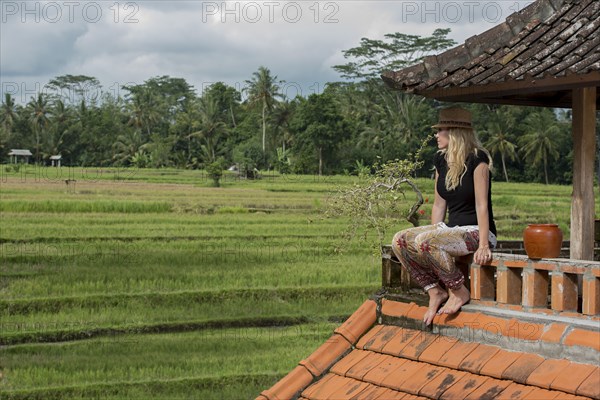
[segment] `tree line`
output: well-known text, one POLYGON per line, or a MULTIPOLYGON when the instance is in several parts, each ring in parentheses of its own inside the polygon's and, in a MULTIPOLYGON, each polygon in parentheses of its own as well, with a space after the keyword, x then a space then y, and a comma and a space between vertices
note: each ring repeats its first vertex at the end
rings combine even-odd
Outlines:
MULTIPOLYGON (((448 38, 449 30, 439 29, 425 37, 396 33, 386 35, 382 40, 363 38, 356 47, 343 51, 347 64, 333 66, 340 75, 340 81, 328 83, 322 92, 288 99, 282 92, 285 82, 262 65, 249 78, 243 91, 221 82, 213 83, 200 94, 185 79, 168 76, 152 77, 140 84, 122 86, 124 96, 108 93, 92 98, 85 94, 102 87, 96 78, 83 75, 65 75, 54 78, 46 86, 52 90, 39 93, 24 105, 17 104, 11 94, 6 92, 0 109, 0 162, 7 163, 9 149, 31 149, 35 163, 47 164, 51 155, 62 155, 63 166, 111 166, 201 168, 222 169, 234 164, 243 172, 269 169, 287 173, 320 174, 357 174, 369 172, 374 164, 410 157, 433 132, 431 128, 441 107, 451 105, 390 90, 378 76, 385 70, 396 70, 417 62, 426 55, 442 51, 457 44, 448 38)), ((543 108, 477 104, 464 106, 472 111, 476 128, 482 141, 494 158, 496 180, 556 183, 571 183, 572 141, 570 130, 571 111, 543 108)), ((417 173, 421 176, 431 176, 434 140, 423 153, 424 165, 417 173)))

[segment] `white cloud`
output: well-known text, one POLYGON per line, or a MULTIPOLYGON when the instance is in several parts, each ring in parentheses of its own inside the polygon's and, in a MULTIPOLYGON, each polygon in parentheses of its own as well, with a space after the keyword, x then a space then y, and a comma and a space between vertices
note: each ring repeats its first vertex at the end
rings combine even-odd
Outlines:
POLYGON ((427 36, 437 28, 452 28, 451 37, 460 43, 469 37, 489 29, 504 19, 517 7, 523 7, 532 1, 389 1, 242 1, 212 2, 190 1, 76 2, 14 2, 3 0, 0 30, 0 80, 5 91, 24 86, 29 90, 35 82, 45 83, 52 77, 67 74, 83 74, 97 77, 106 88, 129 82, 140 83, 153 76, 166 75, 184 78, 199 90, 208 82, 222 81, 240 87, 260 65, 265 66, 291 86, 296 83, 302 86, 304 95, 315 90, 315 83, 321 90, 325 82, 340 79, 331 66, 345 62, 340 51, 358 45, 361 38, 383 39, 383 34, 397 32, 427 36))

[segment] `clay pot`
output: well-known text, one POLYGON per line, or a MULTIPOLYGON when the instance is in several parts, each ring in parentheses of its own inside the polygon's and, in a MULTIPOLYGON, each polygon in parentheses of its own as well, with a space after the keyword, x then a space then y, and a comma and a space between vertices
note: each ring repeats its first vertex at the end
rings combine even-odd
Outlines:
POLYGON ((559 258, 561 249, 563 237, 563 233, 557 224, 529 224, 525 229, 523 233, 523 240, 525 249, 527 254, 530 259, 552 258, 559 258))

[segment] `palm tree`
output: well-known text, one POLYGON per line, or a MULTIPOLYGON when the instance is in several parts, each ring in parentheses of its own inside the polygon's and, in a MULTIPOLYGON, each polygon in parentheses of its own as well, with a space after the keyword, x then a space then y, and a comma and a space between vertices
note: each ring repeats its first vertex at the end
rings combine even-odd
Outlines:
POLYGON ((205 142, 201 145, 204 161, 207 165, 216 161, 220 139, 227 133, 227 127, 225 123, 219 119, 220 114, 217 102, 212 96, 206 96, 200 99, 199 105, 200 129, 187 136, 192 137, 199 137, 205 142))
POLYGON ((51 122, 51 130, 49 133, 45 147, 45 151, 46 155, 56 155, 60 154, 60 147, 63 142, 63 138, 69 131, 68 127, 72 118, 72 110, 66 106, 63 101, 59 99, 54 104, 50 112, 52 117, 51 122))
POLYGON ((506 157, 513 161, 517 159, 516 145, 509 141, 506 133, 502 131, 499 123, 492 123, 488 131, 491 136, 485 145, 492 155, 500 154, 503 170, 506 182, 509 182, 505 161, 506 157))
POLYGON ((547 109, 528 115, 525 122, 527 133, 519 139, 521 146, 521 151, 525 157, 535 166, 543 165, 545 180, 546 184, 549 184, 547 168, 549 159, 556 159, 560 156, 557 149, 558 143, 557 139, 561 130, 552 111, 547 109))
POLYGON ((26 105, 30 112, 29 122, 31 124, 35 134, 36 148, 36 162, 39 163, 40 159, 40 146, 41 136, 43 136, 49 123, 49 117, 50 111, 48 107, 48 101, 41 92, 39 93, 37 99, 31 98, 31 101, 26 105))
POLYGON ((140 148, 142 147, 143 143, 140 130, 136 129, 126 129, 125 132, 118 136, 112 147, 114 153, 113 157, 113 161, 117 163, 117 165, 126 165, 131 162, 140 148))
POLYGON ((147 141, 150 137, 152 132, 152 128, 160 120, 161 116, 158 110, 160 104, 160 100, 148 90, 143 91, 135 94, 132 99, 127 105, 127 109, 129 114, 129 119, 128 124, 146 134, 144 138, 147 141))
POLYGON ((292 134, 290 129, 290 125, 291 119, 293 115, 293 109, 292 104, 288 101, 282 101, 276 105, 273 111, 273 122, 277 130, 280 131, 280 135, 282 147, 282 152, 285 153, 287 144, 291 143, 292 139, 292 134))
POLYGON ((271 76, 271 72, 268 68, 261 66, 258 71, 254 72, 251 80, 246 80, 248 96, 250 104, 261 104, 262 108, 262 147, 263 153, 265 152, 266 134, 266 125, 267 111, 271 110, 277 98, 281 98, 279 83, 277 80, 277 76, 271 76))
POLYGON ((17 118, 16 108, 14 100, 10 93, 5 93, 5 101, 1 104, 0 109, 1 132, 2 136, 0 136, 0 148, 3 148, 5 144, 9 139, 12 134, 12 128, 17 118))

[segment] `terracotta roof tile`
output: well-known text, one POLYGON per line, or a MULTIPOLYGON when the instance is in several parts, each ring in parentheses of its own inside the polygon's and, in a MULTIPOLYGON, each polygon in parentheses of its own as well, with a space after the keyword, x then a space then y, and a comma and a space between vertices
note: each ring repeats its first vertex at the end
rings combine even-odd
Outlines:
POLYGON ((507 325, 508 321, 504 318, 498 318, 500 317, 482 315, 478 318, 476 328, 479 329, 483 329, 489 332, 496 334, 500 334, 507 333, 507 325))
POLYGON ((396 390, 400 390, 402 384, 412 375, 416 373, 419 369, 428 367, 428 364, 421 363, 413 361, 408 360, 398 368, 391 372, 381 384, 385 386, 396 390))
POLYGON ((419 395, 422 388, 428 384, 433 380, 440 374, 449 371, 443 367, 432 366, 420 368, 400 385, 400 389, 401 391, 410 393, 414 395, 419 395))
POLYGON ((364 335, 362 336, 356 345, 357 348, 359 348, 363 349, 366 343, 372 341, 375 336, 379 333, 379 331, 385 327, 385 325, 376 325, 364 335))
POLYGON ((398 400, 396 399, 404 400, 408 400, 415 399, 415 397, 407 393, 404 393, 400 392, 387 388, 383 389, 385 390, 377 400, 386 400, 391 399, 398 400))
POLYGON ((421 389, 419 394, 427 397, 436 399, 440 397, 443 393, 456 383, 467 374, 466 372, 446 369, 435 377, 426 385, 421 389))
POLYGON ((509 399, 521 399, 533 391, 536 387, 527 386, 512 382, 509 386, 508 386, 500 393, 495 397, 500 400, 509 399))
MULTIPOLYGON (((453 369, 458 369, 462 362, 474 351, 480 346, 479 343, 468 342, 458 341, 444 354, 440 358, 436 363, 453 369)), ((493 351, 492 354, 496 354, 493 351)))
POLYGON ((594 332, 587 330, 579 329, 575 328, 569 333, 568 333, 563 342, 563 344, 570 346, 576 345, 591 348, 597 351, 600 351, 600 332, 594 332))
POLYGON ((377 304, 372 300, 367 300, 339 327, 334 332, 343 336, 349 342, 354 345, 358 340, 376 321, 376 310, 377 304))
POLYGON ((528 384, 535 385, 540 387, 549 388, 552 381, 559 375, 564 373, 569 370, 567 368, 570 364, 569 360, 560 359, 562 360, 551 359, 546 360, 534 370, 531 373, 527 379, 526 383, 528 384))
POLYGON ((309 399, 313 399, 326 390, 328 382, 329 382, 337 376, 334 374, 328 374, 306 389, 302 392, 302 396, 309 399))
POLYGON ((370 352, 357 349, 351 352, 343 358, 332 367, 330 371, 339 375, 345 375, 347 371, 370 354, 370 352))
POLYGON ((561 341, 564 334, 568 326, 566 324, 558 323, 553 323, 545 327, 544 331, 541 336, 541 340, 544 341, 554 343, 558 343, 561 341))
POLYGON ((398 327, 389 325, 391 326, 384 326, 378 330, 376 334, 372 335, 368 335, 368 338, 365 342, 361 341, 358 347, 367 350, 375 351, 380 352, 387 343, 395 336, 403 330, 398 327))
POLYGON ((298 366, 269 389, 262 392, 260 394, 270 400, 288 399, 291 398, 308 386, 312 382, 313 377, 307 369, 301 366, 298 366))
POLYGON ((479 317, 481 317, 481 313, 475 312, 477 313, 461 311, 453 315, 443 314, 435 317, 433 321, 434 325, 441 325, 457 327, 459 328, 472 326, 479 325, 478 322, 479 317))
POLYGON ((463 360, 459 367, 464 370, 477 374, 478 374, 483 366, 501 350, 496 347, 489 346, 484 344, 481 344, 463 360))
POLYGON ((320 398, 326 399, 348 400, 359 395, 371 386, 367 383, 344 377, 334 375, 334 377, 326 386, 331 389, 334 389, 327 395, 320 398))
POLYGON ((438 364, 438 360, 452 348, 452 346, 458 342, 458 339, 450 337, 437 337, 432 344, 427 347, 418 357, 419 361, 436 364, 438 364))
POLYGON ((391 390, 392 389, 371 385, 358 395, 354 396, 351 400, 378 400, 376 399, 385 400, 385 399, 402 400, 405 396, 405 394, 391 390))
POLYGON ((511 382, 494 379, 489 379, 472 392, 465 396, 465 400, 484 400, 493 399, 497 398, 497 395, 503 391, 507 387, 511 384, 511 382))
POLYGON ((408 329, 403 329, 393 338, 388 342, 388 344, 381 350, 387 354, 395 355, 399 355, 408 344, 414 339, 421 335, 422 332, 416 330, 408 329))
POLYGON ((410 309, 407 313, 406 317, 409 318, 417 320, 422 320, 427 310, 427 307, 423 306, 415 306, 410 308, 410 309))
POLYGON ((399 351, 399 356, 413 360, 417 360, 423 351, 436 340, 437 336, 435 335, 424 332, 418 332, 415 336, 408 344, 399 351))
POLYGON ((600 371, 597 366, 596 368, 580 385, 577 389, 577 395, 586 396, 593 398, 598 399, 600 398, 600 371))
POLYGON ((319 376, 333 365, 333 364, 352 348, 349 342, 340 335, 334 334, 321 346, 307 358, 298 363, 303 366, 315 376, 319 376))
POLYGON ((571 362, 569 366, 566 367, 569 372, 568 374, 559 374, 552 382, 550 388, 553 389, 575 394, 577 389, 583 381, 590 376, 592 372, 597 371, 597 367, 591 365, 571 362))
POLYGON ((536 341, 540 339, 545 327, 545 324, 539 324, 528 322, 523 322, 513 318, 507 323, 506 328, 507 331, 504 334, 504 336, 526 340, 532 341, 536 341))
POLYGON ((524 384, 531 373, 539 366, 544 362, 544 358, 534 354, 527 353, 522 355, 502 373, 502 378, 507 379, 524 384))
POLYGON ((516 352, 511 352, 503 350, 499 350, 480 370, 480 374, 491 376, 496 378, 501 379, 503 372, 519 358, 524 353, 516 352))
POLYGON ((441 395, 439 399, 446 400, 451 400, 463 398, 467 396, 479 387, 484 383, 490 378, 482 376, 471 374, 465 374, 465 375, 441 395))
POLYGON ((535 389, 523 398, 525 400, 539 400, 544 399, 544 400, 548 399, 548 400, 560 398, 564 398, 564 393, 556 391, 550 391, 545 389, 533 388, 535 389))
POLYGON ((380 363, 365 375, 364 374, 363 380, 372 383, 376 385, 381 386, 382 382, 395 370, 399 368, 408 361, 407 360, 390 356, 385 356, 380 363))
POLYGON ((357 379, 362 380, 364 376, 378 365, 388 357, 388 356, 376 353, 369 352, 368 356, 362 359, 351 367, 345 374, 347 377, 351 377, 357 379))
POLYGON ((559 399, 562 400, 589 400, 589 398, 588 397, 584 397, 571 394, 562 392, 557 392, 561 394, 559 394, 559 399))
POLYGON ((396 317, 405 317, 410 309, 417 305, 414 303, 406 303, 388 300, 383 298, 382 303, 382 308, 381 310, 382 314, 391 316, 396 317))

